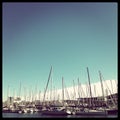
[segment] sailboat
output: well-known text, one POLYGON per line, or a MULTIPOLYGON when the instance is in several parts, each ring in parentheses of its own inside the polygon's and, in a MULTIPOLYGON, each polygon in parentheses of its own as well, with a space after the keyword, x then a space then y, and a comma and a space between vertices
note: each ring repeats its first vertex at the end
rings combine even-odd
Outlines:
MULTIPOLYGON (((114 98, 113 100, 113 96, 114 94, 112 93, 111 92, 107 85, 106 83, 106 85, 108 90, 110 94, 108 97, 110 97, 110 99, 113 105, 112 106, 108 104, 107 106, 108 106, 106 109, 106 110, 109 116, 110 115, 118 115, 118 111, 117 100, 114 98)), ((116 93, 116 96, 114 96, 115 98, 117 95, 116 93)), ((100 74, 101 74, 101 73, 100 72, 100 74)), ((104 80, 104 82, 105 82, 105 81, 104 80)))
MULTIPOLYGON (((103 116, 107 114, 108 113, 104 110, 101 110, 93 109, 92 96, 92 92, 91 88, 90 79, 88 67, 87 68, 88 79, 89 85, 90 96, 88 108, 85 108, 81 110, 82 109, 76 109, 75 114, 78 115, 83 115, 85 116, 88 115, 86 116, 91 115, 98 116, 102 115, 103 116)), ((102 83, 100 84, 102 85, 102 83)), ((103 86, 101 86, 101 87, 102 87, 103 86)))
POLYGON ((51 67, 48 79, 45 91, 43 101, 43 109, 41 110, 41 114, 44 115, 66 115, 71 114, 71 112, 65 109, 64 104, 64 94, 63 81, 63 76, 62 79, 62 88, 63 92, 62 90, 63 94, 62 92, 63 96, 63 107, 49 107, 51 106, 46 107, 44 104, 45 100, 45 96, 49 82, 52 70, 52 65, 51 67))

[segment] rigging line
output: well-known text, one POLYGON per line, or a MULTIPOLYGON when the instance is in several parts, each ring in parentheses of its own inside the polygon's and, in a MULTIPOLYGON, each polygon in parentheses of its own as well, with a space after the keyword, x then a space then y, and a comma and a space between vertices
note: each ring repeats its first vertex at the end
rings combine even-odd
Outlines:
POLYGON ((105 84, 110 94, 110 98, 111 98, 113 104, 116 106, 115 102, 112 97, 112 94, 108 86, 107 85, 105 80, 104 79, 103 75, 101 73, 101 77, 102 77, 105 84))

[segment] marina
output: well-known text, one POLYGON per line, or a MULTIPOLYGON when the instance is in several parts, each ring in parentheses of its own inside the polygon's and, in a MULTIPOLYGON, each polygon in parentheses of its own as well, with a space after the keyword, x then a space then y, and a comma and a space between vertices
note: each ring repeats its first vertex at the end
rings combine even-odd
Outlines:
POLYGON ((50 2, 37 2, 35 3, 31 2, 27 3, 21 2, 2 2, 2 30, 3 34, 2 53, 2 67, 3 65, 2 73, 2 117, 5 118, 114 118, 118 117, 118 81, 117 72, 118 68, 117 61, 117 23, 117 11, 118 7, 117 2, 104 3, 96 2, 89 3, 85 2, 68 3, 50 2))
MULTIPOLYGON (((99 70, 100 83, 102 91, 102 96, 98 97, 94 97, 92 93, 90 77, 89 72, 89 70, 87 66, 87 71, 89 86, 88 86, 89 88, 90 96, 86 98, 85 97, 83 98, 80 97, 75 100, 65 99, 65 90, 64 79, 62 76, 62 91, 61 89, 62 95, 62 100, 56 100, 52 101, 50 100, 46 100, 46 95, 50 79, 52 70, 52 65, 50 71, 48 78, 45 91, 43 95, 43 99, 42 100, 24 101, 19 97, 16 98, 12 97, 8 97, 8 100, 3 104, 3 108, 2 113, 3 111, 3 117, 14 116, 14 115, 20 117, 20 116, 25 117, 25 116, 37 117, 43 117, 45 116, 50 117, 48 116, 54 117, 52 116, 61 117, 77 117, 75 116, 84 117, 100 117, 116 116, 117 118, 118 112, 118 105, 117 107, 118 99, 118 94, 116 93, 105 96, 104 91, 103 85, 101 72, 99 70)), ((78 84, 80 85, 79 78, 78 80, 78 84)), ((21 88, 21 83, 20 85, 20 90, 21 88)), ((78 89, 79 91, 77 92, 80 92, 80 89, 78 89)), ((82 89, 81 90, 83 93, 82 89)))

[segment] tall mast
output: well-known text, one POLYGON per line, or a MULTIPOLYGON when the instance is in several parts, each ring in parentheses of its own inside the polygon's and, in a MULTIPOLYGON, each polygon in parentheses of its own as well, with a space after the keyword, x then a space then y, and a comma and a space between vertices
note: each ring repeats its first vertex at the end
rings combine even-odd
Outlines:
POLYGON ((31 88, 33 87, 30 87, 29 90, 29 102, 31 99, 31 88))
POLYGON ((24 86, 24 101, 26 101, 26 88, 24 86))
POLYGON ((79 79, 78 81, 80 89, 81 93, 80 91, 81 95, 81 96, 85 97, 85 91, 84 91, 82 86, 80 82, 79 83, 79 79))
POLYGON ((90 100, 90 107, 92 104, 92 96, 91 85, 90 81, 89 70, 87 66, 88 79, 89 84, 90 96, 91 97, 90 100))
POLYGON ((96 86, 94 84, 94 89, 95 97, 97 97, 96 94, 96 86))
POLYGON ((52 70, 52 65, 51 67, 48 79, 47 83, 44 94, 43 98, 43 102, 44 104, 46 92, 48 87, 49 82, 52 70))
POLYGON ((39 103, 40 101, 40 97, 41 91, 39 89, 39 103))
POLYGON ((34 100, 33 89, 32 91, 31 89, 31 93, 32 103, 34 100))
MULTIPOLYGON (((99 71, 100 80, 102 92, 103 98, 103 105, 105 100, 103 85, 102 80, 101 72, 99 71)), ((105 107, 103 107, 104 109, 105 112, 105 107)), ((105 104, 106 104, 106 103, 105 102, 105 104)))
POLYGON ((19 93, 19 99, 21 95, 21 82, 20 80, 20 84, 19 93))
POLYGON ((14 98, 15 95, 15 89, 13 87, 13 100, 15 97, 14 98))
MULTIPOLYGON (((112 96, 112 94, 110 90, 105 81, 104 82, 110 94, 110 97, 114 106, 116 106, 115 102, 112 96)), ((103 78, 102 74, 101 75, 103 78)))
POLYGON ((76 99, 76 95, 75 88, 75 83, 73 79, 73 83, 74 95, 74 101, 76 99))
POLYGON ((104 101, 104 92, 103 85, 102 81, 101 72, 99 71, 100 80, 102 92, 103 98, 104 101))
POLYGON ((79 86, 80 82, 79 84, 79 77, 78 80, 78 93, 79 99, 78 100, 78 104, 80 104, 80 90, 79 86))
POLYGON ((64 105, 64 81, 62 76, 62 95, 63 107, 64 105))
POLYGON ((110 80, 111 84, 111 85, 112 95, 113 93, 113 87, 112 80, 110 80))
POLYGON ((54 87, 54 104, 55 102, 55 85, 54 87))
POLYGON ((52 76, 51 78, 51 85, 50 96, 50 101, 52 101, 52 76))
POLYGON ((65 84, 66 95, 67 93, 67 97, 70 101, 70 97, 65 83, 64 86, 65 84))
POLYGON ((88 83, 86 81, 86 99, 89 95, 88 83))
POLYGON ((81 83, 79 83, 81 94, 82 97, 83 95, 83 99, 81 96, 82 100, 82 104, 84 105, 84 101, 85 93, 82 87, 81 83))
POLYGON ((9 106, 9 99, 8 101, 9 95, 9 86, 8 84, 7 96, 7 106, 9 106))
POLYGON ((35 90, 34 97, 34 101, 36 104, 37 96, 37 85, 36 83, 35 90))

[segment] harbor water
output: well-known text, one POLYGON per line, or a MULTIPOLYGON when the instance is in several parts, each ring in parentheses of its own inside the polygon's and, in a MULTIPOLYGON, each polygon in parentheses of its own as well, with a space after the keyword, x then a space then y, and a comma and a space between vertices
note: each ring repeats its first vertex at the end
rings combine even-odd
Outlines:
POLYGON ((99 116, 87 116, 73 115, 59 116, 53 116, 47 115, 43 115, 40 113, 32 113, 34 114, 30 113, 21 113, 23 114, 15 113, 2 113, 2 117, 5 118, 117 118, 118 116, 117 115, 113 115, 99 116))

